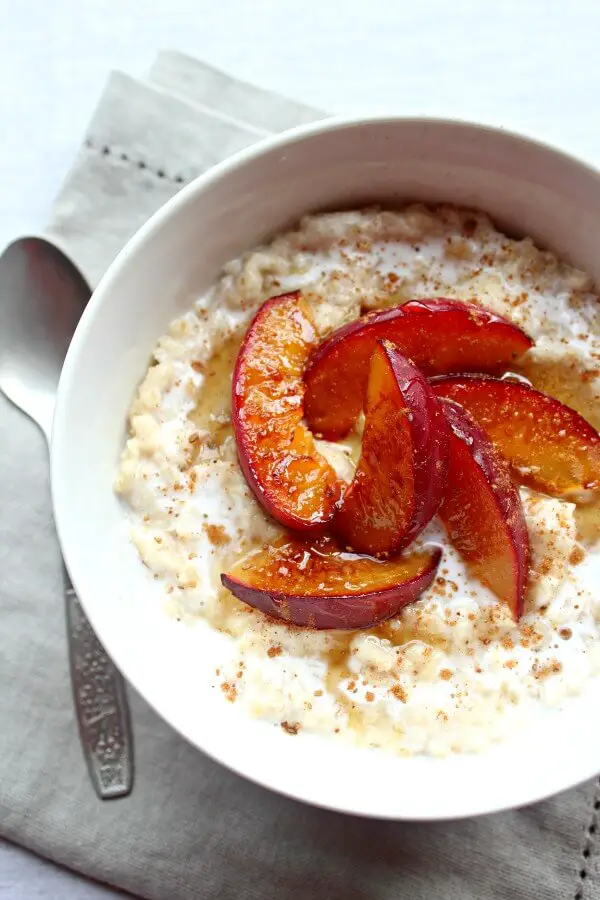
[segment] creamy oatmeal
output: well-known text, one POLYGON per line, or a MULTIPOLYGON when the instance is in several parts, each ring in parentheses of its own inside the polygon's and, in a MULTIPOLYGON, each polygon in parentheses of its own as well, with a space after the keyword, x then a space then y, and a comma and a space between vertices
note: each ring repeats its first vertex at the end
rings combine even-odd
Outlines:
MULTIPOLYGON (((558 707, 600 669, 600 597, 592 587, 599 519, 597 506, 577 507, 572 503, 521 489, 532 550, 532 576, 524 613, 518 624, 489 591, 469 575, 436 518, 422 534, 417 544, 438 543, 445 552, 433 586, 397 617, 365 632, 311 631, 281 624, 242 604, 220 586, 220 574, 244 554, 283 533, 255 501, 239 468, 229 414, 232 367, 245 327, 266 297, 299 287, 309 301, 321 337, 367 310, 397 305, 405 300, 441 296, 469 301, 511 319, 536 341, 519 374, 580 411, 597 429, 600 357, 597 297, 587 276, 535 247, 529 239, 514 241, 499 233, 484 214, 444 207, 433 210, 414 205, 399 212, 370 210, 307 217, 296 230, 228 265, 221 281, 183 317, 175 321, 160 342, 130 411, 130 436, 122 457, 117 486, 129 509, 132 538, 144 563, 164 586, 168 610, 189 624, 200 617, 229 636, 229 652, 215 675, 215 687, 229 700, 293 734, 304 729, 407 754, 478 750, 506 734, 542 706, 558 707)), ((319 448, 345 482, 352 479, 360 441, 357 435, 338 443, 318 442, 319 448)))

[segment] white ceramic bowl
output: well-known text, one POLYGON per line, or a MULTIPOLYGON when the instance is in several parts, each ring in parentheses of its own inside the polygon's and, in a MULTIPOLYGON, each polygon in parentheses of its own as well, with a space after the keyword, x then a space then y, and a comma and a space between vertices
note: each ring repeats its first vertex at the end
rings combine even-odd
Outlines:
POLYGON ((420 119, 377 119, 354 121, 325 121, 264 141, 221 164, 181 191, 142 228, 117 258, 95 292, 73 340, 63 371, 55 417, 52 453, 53 498, 60 539, 74 585, 98 635, 124 674, 157 711, 192 743, 238 773, 285 794, 337 810, 395 819, 437 819, 471 815, 526 804, 576 784, 600 771, 599 683, 591 683, 584 695, 488 753, 446 758, 403 758, 351 748, 301 733, 293 740, 274 727, 249 719, 209 687, 223 638, 203 627, 186 628, 168 618, 127 536, 123 510, 112 489, 129 405, 156 343, 172 320, 216 279, 223 264, 310 211, 381 201, 390 206, 412 198, 469 205, 488 211, 500 226, 533 238, 589 272, 600 284, 600 173, 576 160, 529 138, 466 123, 420 119))

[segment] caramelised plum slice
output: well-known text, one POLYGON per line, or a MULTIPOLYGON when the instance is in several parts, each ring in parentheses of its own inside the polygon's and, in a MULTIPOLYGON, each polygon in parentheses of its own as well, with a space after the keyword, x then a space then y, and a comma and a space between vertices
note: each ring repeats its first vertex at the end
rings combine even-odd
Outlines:
POLYGON ((316 449, 311 432, 303 425, 304 366, 318 340, 308 306, 298 291, 269 299, 259 310, 249 328, 238 354, 232 380, 232 417, 240 464, 248 482, 262 506, 285 527, 305 531, 319 529, 332 517, 339 494, 339 483, 334 470, 316 449))
POLYGON ((222 584, 243 602, 289 624, 320 629, 351 629, 368 628, 394 615, 404 606, 414 601, 433 581, 441 556, 439 548, 428 548, 410 555, 383 562, 343 551, 330 537, 321 537, 311 542, 297 538, 283 537, 271 547, 266 547, 239 563, 228 573, 221 576, 222 584))
POLYGON ((332 440, 342 437, 350 430, 362 407, 371 354, 377 340, 388 339, 428 375, 475 371, 492 373, 505 370, 533 345, 530 338, 509 321, 473 305, 449 299, 412 300, 400 306, 368 314, 335 331, 312 354, 305 373, 306 393, 304 403, 306 420, 315 433, 332 440))
POLYGON ((347 490, 331 526, 348 547, 356 551, 379 556, 395 553, 410 543, 428 523, 439 507, 446 484, 449 430, 446 418, 424 375, 388 341, 378 341, 372 354, 365 406, 365 428, 363 433, 361 454, 354 478, 347 490))
POLYGON ((465 375, 442 377, 431 380, 431 386, 438 395, 458 402, 469 412, 486 432, 496 448, 509 462, 518 480, 550 495, 586 498, 586 494, 600 489, 600 436, 590 424, 573 409, 521 382, 490 377, 465 375))
POLYGON ((516 620, 521 615, 528 581, 530 553, 528 532, 519 494, 511 480, 507 464, 497 453, 491 441, 469 413, 453 401, 443 399, 442 404, 451 429, 449 452, 448 485, 439 513, 452 543, 463 557, 476 577, 491 589, 510 609, 516 620))

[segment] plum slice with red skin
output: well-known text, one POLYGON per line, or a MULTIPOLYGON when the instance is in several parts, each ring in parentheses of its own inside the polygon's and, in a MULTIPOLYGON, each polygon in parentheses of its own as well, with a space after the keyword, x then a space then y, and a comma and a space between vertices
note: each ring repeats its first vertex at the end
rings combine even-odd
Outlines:
POLYGON ((231 571, 221 575, 222 584, 240 600, 268 615, 293 625, 318 629, 358 629, 369 628, 398 613, 401 608, 414 601, 429 587, 435 577, 441 557, 440 548, 428 547, 409 555, 384 561, 344 551, 331 537, 321 536, 312 541, 284 535, 273 546, 267 546, 238 563, 231 571))
POLYGON ((313 432, 331 440, 339 439, 349 432, 362 408, 371 355, 377 340, 388 339, 429 376, 457 372, 479 372, 496 373, 505 371, 532 346, 532 341, 522 330, 507 320, 475 305, 445 298, 435 298, 411 301, 396 307, 369 313, 335 331, 315 349, 308 362, 304 377, 306 388, 304 403, 306 419, 313 432))
POLYGON ((523 382, 480 375, 462 375, 433 378, 430 386, 438 396, 452 399, 465 408, 485 431, 497 450, 509 463, 517 480, 551 495, 581 498, 600 489, 600 435, 581 415, 558 400, 539 391, 523 382))
POLYGON ((530 552, 528 531, 519 494, 511 479, 508 465, 498 454, 491 441, 469 413, 453 400, 441 399, 451 429, 448 471, 448 487, 439 511, 450 540, 465 560, 475 576, 494 592, 497 597, 507 605, 516 620, 522 615, 529 574, 530 552))
POLYGON ((340 493, 340 484, 334 470, 315 447, 313 436, 303 421, 304 369, 309 356, 318 341, 313 319, 308 305, 298 291, 272 298, 263 304, 250 325, 238 354, 232 380, 232 418, 240 465, 248 483, 264 509, 285 527, 307 532, 320 530, 332 518, 340 493))
POLYGON ((353 479, 346 491, 331 526, 336 535, 350 548, 358 552, 379 556, 394 554, 414 540, 436 513, 441 501, 446 484, 449 432, 448 423, 439 402, 431 390, 425 376, 388 341, 377 341, 372 354, 365 406, 365 422, 360 459, 353 479))

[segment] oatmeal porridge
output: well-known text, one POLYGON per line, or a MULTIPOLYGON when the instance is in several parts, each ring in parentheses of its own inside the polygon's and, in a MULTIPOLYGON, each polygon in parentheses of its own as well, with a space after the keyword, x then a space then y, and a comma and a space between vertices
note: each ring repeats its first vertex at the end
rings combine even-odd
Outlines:
MULTIPOLYGON (((558 707, 600 671, 600 599, 592 584, 600 515, 592 495, 550 496, 530 485, 518 487, 530 544, 529 579, 520 617, 479 580, 450 540, 440 518, 433 517, 408 550, 443 549, 436 577, 418 598, 393 616, 363 630, 317 630, 280 622, 236 598, 221 585, 221 575, 261 548, 278 546, 286 531, 257 501, 241 469, 232 423, 231 384, 236 357, 249 323, 268 297, 300 290, 319 341, 366 313, 426 297, 464 301, 510 321, 532 339, 533 345, 512 367, 511 383, 530 384, 574 408, 597 429, 600 384, 598 298, 587 276, 535 247, 531 240, 511 240, 499 232, 484 214, 447 207, 429 209, 416 204, 397 212, 372 210, 315 215, 302 220, 299 227, 228 265, 220 282, 171 326, 154 351, 154 358, 130 409, 129 436, 122 458, 116 486, 127 506, 132 538, 144 563, 164 587, 166 609, 191 627, 200 618, 228 636, 228 649, 214 679, 224 698, 293 735, 304 730, 406 754, 480 750, 509 733, 542 707, 558 707)), ((348 434, 335 440, 315 434, 315 447, 342 486, 352 482, 359 458, 364 417, 360 416, 348 434)))

